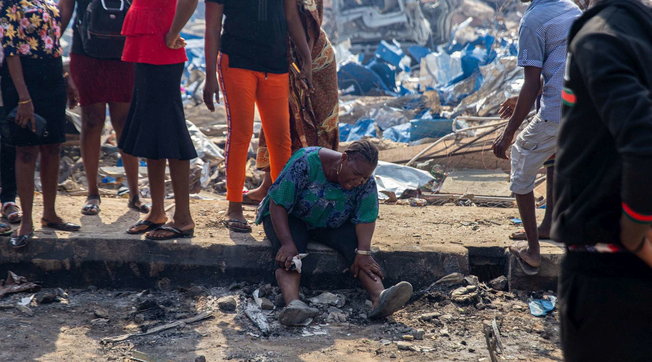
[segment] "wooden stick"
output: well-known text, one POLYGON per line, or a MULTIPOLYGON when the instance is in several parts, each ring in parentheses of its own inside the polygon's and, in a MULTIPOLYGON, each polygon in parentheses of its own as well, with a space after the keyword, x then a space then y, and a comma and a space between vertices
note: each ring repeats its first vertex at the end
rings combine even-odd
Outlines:
POLYGON ((166 330, 178 327, 182 325, 196 322, 207 319, 212 317, 212 312, 204 312, 192 317, 180 320, 174 322, 149 329, 147 332, 140 333, 126 334, 120 336, 104 338, 100 341, 103 343, 115 342, 119 342, 124 341, 130 338, 138 336, 144 336, 154 334, 166 330))

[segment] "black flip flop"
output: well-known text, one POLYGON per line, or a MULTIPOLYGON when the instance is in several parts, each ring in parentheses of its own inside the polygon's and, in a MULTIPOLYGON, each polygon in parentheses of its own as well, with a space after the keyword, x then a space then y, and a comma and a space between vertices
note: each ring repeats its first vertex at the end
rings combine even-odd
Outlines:
POLYGON ((128 204, 128 208, 138 212, 141 213, 147 214, 150 210, 148 206, 144 204, 141 203, 139 207, 135 204, 141 200, 137 197, 134 198, 130 199, 129 203, 128 204))
POLYGON ((28 245, 28 241, 32 239, 33 235, 33 231, 29 233, 24 235, 16 236, 12 236, 9 242, 10 246, 14 249, 20 249, 28 245))
POLYGON ((228 219, 230 220, 224 220, 223 223, 228 229, 235 232, 244 233, 250 233, 252 230, 251 226, 250 226, 246 220, 228 219), (237 226, 240 225, 242 226, 237 226))
POLYGON ((68 222, 47 222, 46 220, 42 220, 42 227, 45 227, 61 231, 74 232, 79 231, 81 227, 81 226, 68 222))
POLYGON ((145 233, 156 229, 164 225, 165 224, 159 223, 154 223, 148 220, 139 220, 136 224, 132 225, 126 232, 129 234, 133 235, 137 235, 145 233), (138 227, 144 225, 148 227, 146 228, 141 230, 135 231, 130 231, 133 229, 138 227))
POLYGON ((168 232, 173 233, 173 235, 162 237, 153 237, 149 235, 146 235, 146 239, 160 241, 165 240, 169 240, 181 238, 192 238, 194 234, 194 228, 189 230, 183 231, 176 227, 169 225, 164 225, 157 228, 153 231, 163 230, 168 232))

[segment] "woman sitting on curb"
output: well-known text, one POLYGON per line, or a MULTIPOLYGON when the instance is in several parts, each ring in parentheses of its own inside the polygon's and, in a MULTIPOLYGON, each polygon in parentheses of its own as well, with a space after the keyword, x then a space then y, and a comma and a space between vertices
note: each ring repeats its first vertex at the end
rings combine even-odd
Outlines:
POLYGON ((278 317, 283 325, 300 325, 317 314, 317 310, 309 307, 299 299, 300 273, 292 268, 294 258, 299 254, 305 253, 308 241, 313 240, 331 247, 343 255, 351 266, 352 273, 369 293, 373 308, 369 315, 370 318, 386 317, 399 309, 409 300, 413 287, 407 282, 401 282, 388 289, 383 286, 384 273, 371 255, 371 241, 378 213, 377 187, 372 175, 378 161, 378 149, 368 141, 356 141, 343 153, 320 147, 311 147, 300 149, 293 155, 261 204, 256 223, 263 223, 265 232, 275 251, 275 259, 278 267, 275 274, 287 306, 278 317))

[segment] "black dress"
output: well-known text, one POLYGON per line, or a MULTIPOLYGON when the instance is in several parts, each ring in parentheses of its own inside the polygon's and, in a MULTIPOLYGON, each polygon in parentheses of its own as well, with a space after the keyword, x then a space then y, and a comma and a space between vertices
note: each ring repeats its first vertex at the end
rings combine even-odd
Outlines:
POLYGON ((184 63, 166 65, 156 65, 141 63, 136 63, 135 86, 130 111, 121 137, 119 141, 119 147, 126 153, 134 156, 152 159, 169 159, 188 160, 198 157, 186 125, 180 90, 180 83, 184 67, 184 63))
MULTIPOLYGON (((20 127, 14 123, 3 119, 2 126, 3 142, 16 146, 35 146, 61 143, 65 142, 65 113, 67 98, 67 86, 63 74, 62 57, 36 58, 20 57, 20 58, 23 71, 23 76, 34 107, 34 112, 44 118, 47 122, 47 136, 39 138, 29 129, 20 127)), ((2 67, 2 78, 1 82, 2 96, 6 112, 8 113, 18 106, 19 97, 5 62, 2 67)))

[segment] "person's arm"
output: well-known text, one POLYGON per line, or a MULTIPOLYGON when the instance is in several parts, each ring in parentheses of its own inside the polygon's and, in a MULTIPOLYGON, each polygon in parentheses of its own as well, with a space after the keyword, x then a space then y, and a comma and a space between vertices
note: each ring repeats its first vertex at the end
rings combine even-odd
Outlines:
POLYGON ((355 226, 357 241, 357 248, 361 253, 357 254, 351 268, 352 275, 357 278, 360 272, 366 273, 371 279, 375 280, 384 278, 383 272, 372 256, 367 253, 371 251, 371 244, 379 209, 377 186, 373 177, 364 185, 364 189, 358 199, 351 221, 355 226))
POLYGON ((357 250, 366 254, 357 254, 351 267, 351 271, 354 277, 357 278, 360 272, 366 273, 372 280, 376 281, 385 278, 381 268, 372 256, 366 253, 371 251, 371 243, 375 227, 375 222, 371 223, 360 223, 355 225, 355 229, 358 242, 357 250))
POLYGON ((59 0, 58 7, 60 12, 61 22, 61 33, 63 34, 67 28, 69 24, 73 14, 75 6, 75 0, 59 0))
POLYGON ((519 45, 518 66, 524 67, 524 84, 520 92, 514 109, 504 113, 506 114, 510 113, 510 118, 507 125, 500 136, 494 142, 493 147, 493 151, 497 158, 507 159, 507 151, 511 145, 517 131, 533 107, 535 103, 541 87, 541 72, 545 57, 545 39, 535 30, 527 24, 523 24, 519 30, 519 45))
POLYGON ((652 189, 649 184, 652 179, 652 94, 648 84, 643 83, 641 74, 633 61, 638 55, 633 54, 629 44, 614 36, 603 34, 592 34, 577 40, 573 45, 573 59, 598 113, 612 135, 617 149, 623 164, 621 178, 621 196, 623 216, 621 220, 621 241, 626 248, 634 253, 652 267, 652 245, 650 240, 652 221, 652 189))
POLYGON ((507 125, 502 134, 494 143, 493 148, 494 154, 499 158, 508 159, 506 154, 513 141, 515 134, 531 110, 538 96, 540 88, 540 84, 541 68, 530 66, 526 66, 524 70, 525 77, 523 86, 516 101, 516 104, 507 125))
POLYGON ((294 256, 299 254, 291 234, 288 222, 288 216, 292 211, 299 199, 301 193, 312 181, 309 175, 309 170, 308 163, 305 157, 297 157, 289 160, 285 167, 275 182, 269 190, 268 194, 269 200, 269 210, 274 230, 282 246, 277 253, 276 258, 278 266, 289 270, 294 256))
POLYGON ((35 132, 34 112, 34 108, 29 91, 24 80, 23 70, 19 55, 14 55, 6 56, 6 62, 12 82, 13 82, 19 97, 17 114, 16 119, 17 124, 22 127, 29 127, 35 132))
POLYGON ((312 82, 312 55, 307 40, 305 30, 301 21, 297 7, 296 0, 285 0, 285 13, 290 37, 297 48, 301 62, 301 75, 309 89, 313 89, 312 82))
POLYGON ((278 205, 271 199, 269 203, 270 214, 274 230, 281 244, 281 247, 277 253, 276 257, 276 261, 279 266, 288 270, 290 269, 293 257, 299 254, 292 237, 288 221, 288 214, 286 209, 278 205))
POLYGON ((220 3, 212 2, 207 2, 205 9, 205 48, 206 70, 206 80, 203 92, 203 100, 208 109, 212 112, 215 110, 214 102, 219 103, 219 84, 217 78, 217 59, 221 46, 221 37, 223 17, 224 5, 220 3))
POLYGON ((197 6, 198 0, 178 0, 176 11, 172 24, 166 36, 166 43, 169 48, 174 49, 179 49, 185 47, 185 40, 180 37, 180 33, 194 12, 197 6))

